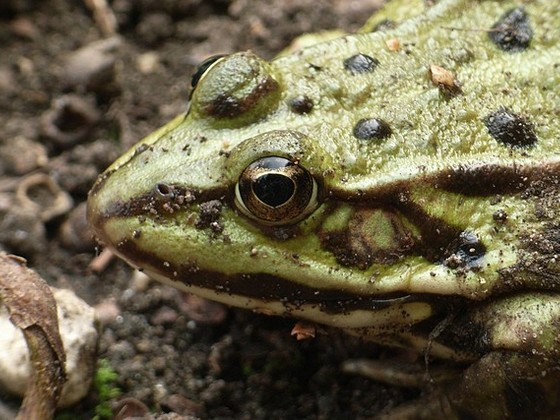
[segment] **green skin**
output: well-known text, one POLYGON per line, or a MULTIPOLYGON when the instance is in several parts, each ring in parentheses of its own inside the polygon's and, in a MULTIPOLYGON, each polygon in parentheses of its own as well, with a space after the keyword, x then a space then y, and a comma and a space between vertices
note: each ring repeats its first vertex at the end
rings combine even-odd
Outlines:
MULTIPOLYGON (((90 192, 87 216, 100 239, 126 261, 157 279, 189 292, 232 305, 278 315, 287 315, 337 327, 384 344, 412 348, 427 356, 458 362, 465 369, 427 403, 416 415, 429 417, 442 414, 486 418, 547 416, 560 408, 560 129, 560 7, 556 1, 538 0, 523 4, 531 31, 529 44, 513 50, 490 39, 504 28, 489 29, 520 2, 443 0, 424 11, 424 1, 394 1, 369 21, 363 33, 320 43, 266 62, 249 52, 224 57, 206 70, 193 91, 189 111, 147 137, 108 168, 90 192), (245 206, 247 197, 236 197, 236 185, 250 163, 267 156, 281 156, 295 163, 315 180, 317 194, 295 204, 272 223, 245 206), (381 118, 390 129, 364 139, 354 131, 360 119, 381 118), (344 68, 344 60, 361 53, 378 60, 368 71, 344 68), (451 81, 438 81, 429 68, 435 64, 450 72, 451 81), (514 128, 492 124, 505 108, 514 128), (387 39, 400 42, 400 49, 388 49, 387 39), (378 24, 389 19, 394 27, 382 29, 378 24), (293 99, 304 96, 304 105, 293 105, 293 99)), ((281 209, 264 209, 275 216, 281 209)))

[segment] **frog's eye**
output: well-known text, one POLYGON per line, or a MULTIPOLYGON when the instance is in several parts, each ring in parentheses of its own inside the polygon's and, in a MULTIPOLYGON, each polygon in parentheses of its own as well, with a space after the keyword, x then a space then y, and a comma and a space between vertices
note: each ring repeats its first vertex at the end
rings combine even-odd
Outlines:
POLYGON ((206 72, 215 64, 226 56, 225 54, 218 54, 207 58, 198 65, 191 79, 191 88, 195 89, 199 81, 206 72))
POLYGON ((270 156, 259 159, 250 164, 242 173, 236 186, 236 193, 235 202, 238 209, 249 217, 267 225, 286 225, 295 223, 303 219, 318 207, 317 190, 317 184, 309 172, 302 167, 283 157, 270 156))
POLYGON ((195 118, 203 119, 212 126, 216 128, 232 128, 250 124, 263 119, 277 108, 281 94, 279 78, 274 66, 249 52, 232 54, 225 57, 212 57, 201 64, 192 79, 193 89, 191 93, 190 113, 195 118))

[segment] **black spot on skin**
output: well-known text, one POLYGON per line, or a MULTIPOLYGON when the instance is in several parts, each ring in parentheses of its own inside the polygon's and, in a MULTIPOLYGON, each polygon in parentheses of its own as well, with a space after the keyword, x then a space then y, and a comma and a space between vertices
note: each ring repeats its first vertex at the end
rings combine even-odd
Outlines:
POLYGON ((304 95, 298 95, 290 100, 288 104, 292 112, 299 114, 308 114, 313 108, 314 104, 312 100, 308 97, 304 95))
POLYGON ((364 54, 358 54, 347 58, 344 62, 344 66, 345 70, 349 71, 352 75, 364 73, 371 72, 379 65, 379 61, 376 59, 364 54))
POLYGON ((491 41, 499 48, 508 52, 519 52, 528 48, 530 44, 533 34, 528 15, 522 7, 510 10, 501 16, 499 20, 493 25, 488 35, 491 41))
POLYGON ((491 136, 499 142, 509 146, 519 148, 531 146, 538 141, 533 125, 524 118, 514 113, 507 108, 501 107, 484 118, 484 122, 491 136))
POLYGON ((465 261, 469 262, 477 259, 483 256, 486 252, 486 247, 480 242, 478 238, 475 234, 471 232, 465 231, 460 234, 459 240, 459 244, 458 253, 465 261))
POLYGON ((353 135, 357 138, 363 140, 379 140, 387 137, 391 135, 392 131, 389 125, 384 120, 376 118, 370 118, 366 119, 362 119, 358 121, 353 130, 353 135))

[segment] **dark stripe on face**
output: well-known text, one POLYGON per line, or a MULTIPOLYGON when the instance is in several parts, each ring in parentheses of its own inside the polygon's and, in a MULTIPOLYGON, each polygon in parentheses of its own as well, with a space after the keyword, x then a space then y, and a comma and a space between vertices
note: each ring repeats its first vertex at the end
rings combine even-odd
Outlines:
POLYGON ((560 163, 556 162, 537 166, 528 164, 503 166, 495 164, 476 167, 462 167, 457 169, 444 171, 435 177, 434 186, 448 191, 470 196, 482 196, 496 194, 504 194, 520 192, 528 188, 533 184, 538 182, 546 184, 556 182, 560 179, 560 163))
POLYGON ((210 201, 223 199, 227 194, 226 188, 217 188, 206 191, 194 190, 175 185, 158 183, 154 187, 150 192, 126 201, 116 200, 109 205, 103 212, 99 219, 108 219, 116 217, 127 217, 155 215, 164 215, 187 208, 192 202, 202 203, 210 201), (165 189, 165 193, 161 192, 165 189))
POLYGON ((161 258, 154 254, 137 247, 133 240, 126 240, 119 243, 116 247, 121 254, 126 255, 128 260, 141 267, 148 265, 163 276, 188 286, 193 286, 202 288, 226 295, 231 294, 249 298, 253 298, 267 302, 284 302, 288 309, 304 305, 316 305, 321 311, 331 314, 342 314, 356 310, 364 310, 373 311, 387 308, 396 304, 420 301, 433 302, 435 307, 441 308, 447 306, 443 301, 448 302, 464 301, 464 298, 454 297, 419 295, 411 295, 400 293, 395 293, 376 296, 366 296, 342 291, 338 289, 325 289, 313 288, 288 280, 273 275, 260 273, 227 275, 217 272, 201 269, 194 263, 187 263, 179 265, 169 263, 163 264, 161 258))
MULTIPOLYGON (((448 192, 458 193, 469 196, 485 196, 496 194, 516 193, 528 188, 535 182, 550 184, 560 181, 560 163, 551 163, 538 166, 528 164, 524 165, 510 165, 506 166, 494 164, 475 167, 466 166, 455 169, 448 169, 432 175, 420 176, 408 181, 399 181, 376 188, 371 191, 362 190, 352 193, 345 191, 339 191, 335 188, 320 194, 333 200, 360 201, 367 206, 366 202, 372 200, 396 206, 401 209, 406 206, 400 199, 401 195, 407 192, 411 183, 424 183, 448 192)), ((126 217, 146 215, 150 209, 159 210, 167 203, 157 193, 158 185, 154 185, 154 190, 125 202, 116 200, 110 207, 106 208, 100 219, 108 219, 114 217, 126 217)), ((179 197, 176 201, 181 201, 181 206, 190 204, 195 199, 182 201, 181 197, 194 196, 198 203, 214 200, 221 200, 225 198, 231 203, 232 188, 220 187, 203 191, 190 189, 183 186, 168 184, 167 187, 173 190, 173 197, 179 197)), ((96 183, 90 194, 94 195, 114 172, 103 174, 101 180, 96 183)))
POLYGON ((359 190, 351 192, 334 188, 324 193, 324 195, 336 199, 353 202, 361 202, 367 206, 367 201, 377 201, 393 205, 396 201, 400 201, 400 195, 407 192, 411 185, 419 185, 423 184, 449 192, 458 193, 468 196, 487 196, 495 194, 512 194, 525 190, 537 182, 541 185, 552 185, 560 180, 560 161, 538 165, 529 163, 516 165, 484 164, 479 166, 467 165, 455 168, 445 169, 434 174, 418 175, 408 180, 400 180, 368 190, 359 190))

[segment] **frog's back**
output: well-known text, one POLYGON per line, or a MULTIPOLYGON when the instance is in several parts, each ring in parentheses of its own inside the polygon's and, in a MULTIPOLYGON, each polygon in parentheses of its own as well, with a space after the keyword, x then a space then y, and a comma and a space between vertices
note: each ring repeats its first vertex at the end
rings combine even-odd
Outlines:
POLYGON ((377 25, 381 30, 318 45, 274 62, 290 95, 304 95, 313 105, 313 111, 302 116, 278 119, 274 126, 279 129, 291 125, 313 139, 327 155, 324 168, 336 168, 332 185, 343 190, 371 190, 395 181, 467 167, 529 165, 560 161, 560 93, 560 8, 557 2, 539 1, 526 3, 486 1, 474 3, 470 1, 441 1, 422 14, 400 23, 387 18, 402 10, 416 10, 406 2, 393 2, 383 16, 376 15, 369 26, 377 25))

